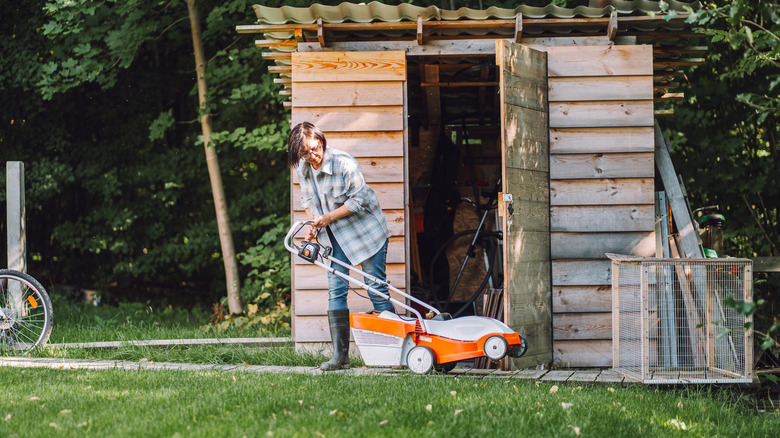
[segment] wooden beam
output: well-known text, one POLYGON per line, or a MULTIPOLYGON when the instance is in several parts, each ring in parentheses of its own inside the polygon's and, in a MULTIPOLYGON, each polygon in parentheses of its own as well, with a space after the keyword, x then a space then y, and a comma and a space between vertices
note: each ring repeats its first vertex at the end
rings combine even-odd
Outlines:
POLYGON ((489 82, 422 82, 420 87, 475 87, 494 86, 498 86, 499 82, 495 81, 489 82))
MULTIPOLYGON (((370 41, 330 42, 326 48, 321 48, 318 43, 305 42, 297 46, 299 52, 309 52, 332 51, 344 52, 361 51, 405 51, 408 56, 495 56, 495 40, 500 39, 494 36, 489 39, 470 38, 452 41, 434 40, 429 36, 424 45, 419 45, 413 40, 405 40, 389 41, 385 39, 370 41)), ((565 35, 550 37, 530 37, 526 35, 523 39, 523 44, 542 48, 554 46, 598 46, 609 45, 609 42, 605 36, 590 36, 576 37, 565 35)))
MULTIPOLYGON (((430 29, 497 29, 516 28, 516 18, 512 19, 472 20, 431 20, 425 22, 424 27, 430 29)), ((611 17, 581 18, 560 18, 524 19, 524 28, 531 29, 565 27, 608 27, 611 17)), ((379 22, 357 23, 353 22, 337 23, 324 23, 324 28, 329 31, 339 31, 344 32, 370 30, 407 30, 416 29, 417 25, 416 21, 401 21, 399 22, 379 22)), ((235 26, 237 33, 256 33, 293 31, 297 29, 309 31, 316 31, 316 23, 289 23, 285 24, 264 24, 235 26)), ((619 18, 625 26, 633 25, 651 26, 669 23, 683 23, 688 17, 688 13, 678 13, 675 17, 669 18, 660 14, 652 16, 628 16, 619 18)))
POLYGON ((708 53, 708 46, 675 47, 670 47, 658 46, 653 48, 653 52, 661 54, 686 55, 702 55, 708 53))
MULTIPOLYGON (((424 92, 425 96, 424 102, 426 107, 425 118, 428 126, 441 124, 441 107, 440 88, 426 88, 424 92)), ((439 68, 438 64, 424 65, 423 78, 427 83, 437 84, 440 76, 439 68)))
POLYGON ((256 40, 255 43, 256 47, 284 47, 295 46, 299 43, 294 39, 290 39, 286 40, 256 40))
POLYGON ((522 38, 523 22, 522 24, 523 18, 522 13, 518 13, 516 16, 515 21, 515 41, 516 43, 520 43, 522 38))
POLYGON ((325 47, 326 46, 324 37, 323 22, 321 17, 317 17, 317 36, 319 43, 321 47, 325 47))
POLYGON ((607 36, 610 41, 614 41, 618 28, 618 21, 617 10, 613 10, 610 15, 607 30, 607 36))
POLYGON ((682 93, 666 93, 661 96, 652 100, 657 101, 676 101, 683 100, 686 94, 682 93))
POLYGON ((676 67, 687 66, 700 65, 705 62, 705 58, 692 58, 690 59, 668 60, 654 60, 653 65, 654 68, 661 68, 676 67))
POLYGON ((282 66, 277 65, 273 65, 268 67, 268 71, 272 73, 291 73, 292 71, 292 66, 288 65, 280 65, 282 66))
POLYGON ((694 226, 691 220, 682 190, 680 185, 663 136, 657 121, 655 121, 654 132, 655 130, 655 156, 656 164, 671 206, 674 221, 681 239, 681 257, 699 259, 703 258, 694 226))
POLYGON ((290 84, 292 83, 292 79, 288 78, 274 78, 273 82, 275 83, 273 84, 290 84))
POLYGON ((753 272, 780 272, 780 257, 752 257, 753 263, 753 272))
POLYGON ((423 23, 422 16, 418 15, 417 18, 416 36, 416 40, 418 45, 423 45, 423 23))
POLYGON ((295 39, 297 43, 304 42, 305 42, 305 38, 303 34, 303 30, 301 29, 295 29, 294 32, 294 39, 295 39))

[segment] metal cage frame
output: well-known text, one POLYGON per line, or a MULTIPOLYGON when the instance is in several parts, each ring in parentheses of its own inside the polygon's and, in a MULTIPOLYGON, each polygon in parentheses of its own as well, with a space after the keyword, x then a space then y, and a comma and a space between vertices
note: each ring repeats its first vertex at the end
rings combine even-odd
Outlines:
POLYGON ((751 383, 754 377, 752 317, 743 315, 723 303, 728 296, 737 301, 752 302, 752 260, 733 258, 711 259, 651 258, 606 254, 612 261, 612 275, 613 369, 629 378, 648 384, 715 383, 751 383))

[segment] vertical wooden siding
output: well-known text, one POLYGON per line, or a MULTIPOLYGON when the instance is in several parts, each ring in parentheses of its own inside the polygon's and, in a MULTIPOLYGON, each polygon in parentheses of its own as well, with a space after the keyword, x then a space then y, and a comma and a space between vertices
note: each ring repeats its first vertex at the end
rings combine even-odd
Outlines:
MULTIPOLYGON (((404 148, 404 83, 406 79, 405 52, 309 52, 292 54, 292 125, 305 121, 313 122, 325 133, 329 147, 345 150, 357 159, 367 181, 377 193, 392 235, 388 249, 387 272, 389 281, 401 290, 405 288, 406 254, 404 211, 405 207, 404 182, 405 169, 404 148)), ((292 329, 296 344, 301 347, 314 346, 330 340, 327 322, 327 273, 322 269, 293 256, 292 329)), ((293 173, 292 178, 292 220, 305 220, 305 215, 300 205, 300 187, 293 173)), ((366 311, 371 309, 371 303, 350 292, 348 301, 351 311, 366 311)), ((365 290, 357 290, 365 297, 365 290)))
POLYGON ((502 136, 502 172, 503 190, 513 196, 511 212, 508 207, 503 219, 505 288, 504 299, 504 321, 514 330, 522 334, 528 342, 528 349, 523 357, 511 360, 511 368, 525 368, 552 361, 550 259, 549 220, 549 181, 548 138, 547 66, 545 53, 528 47, 506 41, 497 41, 496 51, 499 74, 502 136))
POLYGON ((610 263, 603 254, 608 252, 648 256, 655 256, 654 217, 654 198, 652 48, 648 46, 591 46, 587 47, 549 47, 548 53, 550 132, 550 219, 553 295, 553 350, 555 363, 564 366, 610 366, 612 362, 611 337, 611 294, 610 263))

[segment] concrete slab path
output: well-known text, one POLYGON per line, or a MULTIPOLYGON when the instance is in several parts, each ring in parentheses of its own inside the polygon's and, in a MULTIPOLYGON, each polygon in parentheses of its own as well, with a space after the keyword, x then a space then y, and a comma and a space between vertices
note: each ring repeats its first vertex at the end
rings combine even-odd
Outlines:
MULTIPOLYGON (((221 365, 141 361, 92 360, 82 359, 36 358, 0 357, 0 366, 24 368, 44 368, 66 370, 123 370, 134 371, 145 370, 168 371, 205 371, 267 373, 293 373, 315 375, 324 374, 318 367, 289 366, 237 365, 221 365)), ((474 369, 459 366, 447 374, 441 374, 442 377, 456 377, 514 379, 551 382, 598 383, 617 385, 630 382, 611 370, 543 370, 529 369, 513 371, 474 369)), ((354 367, 349 369, 329 372, 342 374, 353 375, 415 376, 407 368, 376 367, 354 367)))

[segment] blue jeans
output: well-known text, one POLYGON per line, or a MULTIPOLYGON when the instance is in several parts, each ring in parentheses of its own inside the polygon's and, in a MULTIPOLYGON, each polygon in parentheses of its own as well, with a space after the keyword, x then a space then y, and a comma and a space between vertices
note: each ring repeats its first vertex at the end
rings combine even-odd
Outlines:
MULTIPOLYGON (((336 274, 328 273, 329 310, 341 310, 348 309, 347 299, 348 291, 348 281, 337 276, 336 274)), ((387 239, 382 248, 375 254, 361 263, 361 269, 366 273, 384 281, 386 280, 386 258, 388 243, 387 239)), ((390 301, 381 296, 368 290, 369 297, 373 305, 375 311, 391 310, 395 308, 390 301)), ((351 264, 347 257, 330 231, 328 229, 328 236, 333 249, 332 257, 337 260, 351 264)), ((381 285, 364 277, 364 282, 376 290, 389 295, 387 286, 381 285)), ((335 263, 330 263, 334 270, 344 273, 348 275, 349 269, 335 263)))

